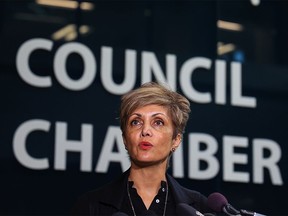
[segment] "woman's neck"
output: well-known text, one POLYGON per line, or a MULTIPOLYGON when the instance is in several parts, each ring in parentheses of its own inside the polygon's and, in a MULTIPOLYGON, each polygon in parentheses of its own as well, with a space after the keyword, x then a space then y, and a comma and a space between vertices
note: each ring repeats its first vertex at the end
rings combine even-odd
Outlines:
POLYGON ((134 182, 133 187, 135 187, 137 191, 137 192, 142 199, 147 209, 148 209, 152 201, 157 194, 159 189, 161 186, 161 181, 166 181, 166 167, 162 168, 155 168, 151 167, 147 168, 136 168, 132 166, 131 166, 129 178, 129 181, 133 181, 134 182))
POLYGON ((132 165, 130 171, 129 180, 133 181, 136 188, 139 189, 145 188, 145 190, 153 190, 153 189, 158 191, 161 181, 166 181, 166 166, 160 166, 155 167, 153 166, 142 168, 137 167, 132 165))

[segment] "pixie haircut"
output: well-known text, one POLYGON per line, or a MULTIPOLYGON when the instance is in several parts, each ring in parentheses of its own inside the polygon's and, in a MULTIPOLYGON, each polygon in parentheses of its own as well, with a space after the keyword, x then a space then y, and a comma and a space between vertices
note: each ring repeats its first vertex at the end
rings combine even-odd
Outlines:
POLYGON ((124 137, 129 117, 136 109, 149 105, 158 105, 167 108, 169 114, 172 120, 173 125, 174 129, 173 136, 173 140, 179 133, 183 135, 187 122, 189 118, 190 108, 190 103, 185 97, 180 94, 176 92, 171 90, 168 86, 154 82, 143 83, 139 88, 134 89, 122 96, 121 100, 120 111, 120 126, 124 137))

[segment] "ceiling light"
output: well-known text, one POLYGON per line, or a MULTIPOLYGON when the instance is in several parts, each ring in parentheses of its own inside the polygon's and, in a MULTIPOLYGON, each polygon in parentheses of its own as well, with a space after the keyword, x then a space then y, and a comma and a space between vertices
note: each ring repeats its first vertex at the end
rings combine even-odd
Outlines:
POLYGON ((79 7, 83 10, 93 10, 94 6, 93 4, 88 2, 84 2, 78 3, 77 1, 63 0, 36 0, 36 3, 43 6, 57 7, 61 8, 72 9, 77 9, 79 7))
MULTIPOLYGON (((52 39, 57 41, 62 39, 66 41, 70 41, 76 39, 78 35, 77 28, 78 27, 74 24, 69 24, 52 34, 52 39)), ((79 28, 79 33, 82 35, 84 35, 90 32, 90 27, 86 25, 81 25, 79 28)))
POLYGON ((65 39, 66 40, 71 40, 76 39, 72 37, 72 35, 77 36, 75 35, 76 31, 76 25, 74 24, 70 24, 64 27, 52 34, 52 39, 55 40, 65 39))
POLYGON ((251 0, 251 4, 254 6, 259 6, 260 4, 260 0, 251 0))
POLYGON ((237 48, 236 47, 235 45, 231 43, 227 44, 220 43, 218 44, 217 53, 219 55, 223 55, 233 51, 237 48))
POLYGON ((241 31, 245 28, 242 25, 237 23, 231 22, 220 20, 217 21, 217 26, 218 28, 232 31, 241 31))

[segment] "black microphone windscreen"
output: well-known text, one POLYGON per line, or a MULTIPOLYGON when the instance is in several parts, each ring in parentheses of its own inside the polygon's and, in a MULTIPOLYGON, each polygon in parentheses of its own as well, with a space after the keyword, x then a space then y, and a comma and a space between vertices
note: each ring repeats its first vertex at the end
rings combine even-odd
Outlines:
POLYGON ((228 202, 226 198, 220 193, 217 192, 213 193, 208 196, 207 203, 208 207, 212 209, 213 211, 218 212, 222 212, 224 206, 228 204, 228 202))

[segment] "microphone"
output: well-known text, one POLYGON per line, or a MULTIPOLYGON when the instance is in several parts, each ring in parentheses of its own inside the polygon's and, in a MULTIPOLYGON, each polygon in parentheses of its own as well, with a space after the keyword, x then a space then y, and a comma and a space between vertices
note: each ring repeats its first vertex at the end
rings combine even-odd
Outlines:
POLYGON ((213 193, 208 196, 207 203, 208 207, 212 209, 214 211, 219 213, 222 212, 229 216, 265 216, 265 215, 250 211, 249 211, 242 209, 238 210, 236 209, 231 205, 228 202, 224 195, 220 194, 222 193, 214 192, 216 193, 213 193))

